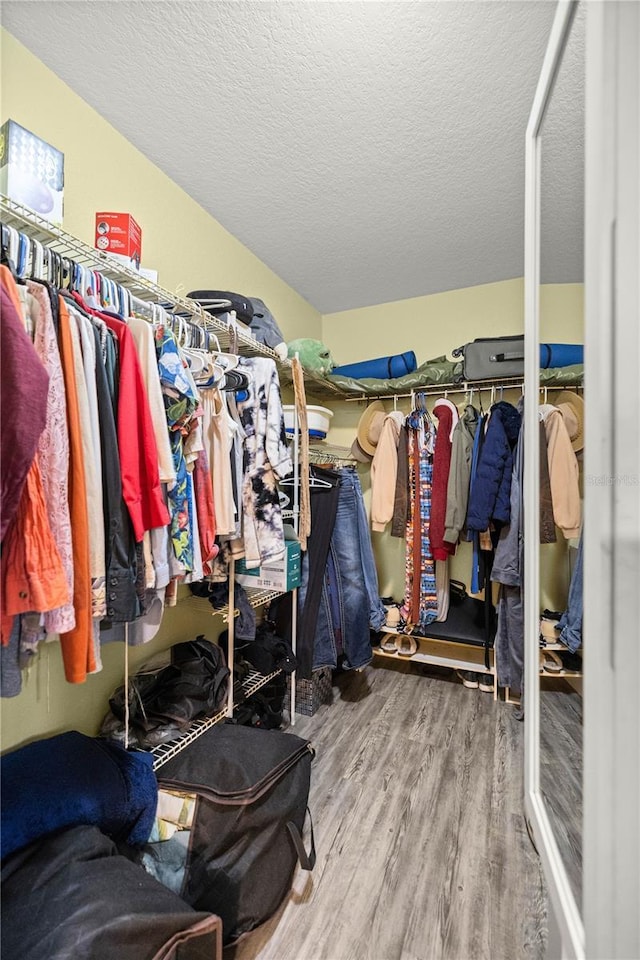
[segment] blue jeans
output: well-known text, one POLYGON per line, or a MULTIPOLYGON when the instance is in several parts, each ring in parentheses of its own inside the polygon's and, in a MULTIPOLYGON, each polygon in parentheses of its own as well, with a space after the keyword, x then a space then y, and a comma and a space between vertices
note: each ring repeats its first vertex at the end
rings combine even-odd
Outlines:
MULTIPOLYGON (((386 613, 378 595, 378 583, 367 518, 359 479, 355 469, 344 469, 339 472, 339 495, 337 511, 329 548, 336 574, 336 588, 345 667, 355 669, 363 666, 371 661, 370 627, 377 630, 383 625, 386 613)), ((329 588, 325 574, 315 636, 313 664, 314 669, 324 666, 337 667, 337 654, 329 588)))
POLYGON ((560 639, 572 653, 576 652, 582 643, 583 593, 583 538, 581 534, 576 562, 572 575, 569 591, 567 609, 563 614, 558 624, 560 631, 560 639))

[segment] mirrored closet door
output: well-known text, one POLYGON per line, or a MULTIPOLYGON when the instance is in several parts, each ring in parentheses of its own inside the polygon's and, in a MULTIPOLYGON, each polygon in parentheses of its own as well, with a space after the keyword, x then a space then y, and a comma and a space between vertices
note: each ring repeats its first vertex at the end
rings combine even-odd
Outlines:
POLYGON ((568 956, 582 956, 584 936, 581 914, 582 889, 583 673, 581 532, 583 523, 584 377, 584 178, 585 132, 585 3, 563 3, 558 7, 528 132, 526 376, 525 381, 525 694, 527 814, 551 884, 550 897, 563 903, 563 939, 572 944, 568 956))

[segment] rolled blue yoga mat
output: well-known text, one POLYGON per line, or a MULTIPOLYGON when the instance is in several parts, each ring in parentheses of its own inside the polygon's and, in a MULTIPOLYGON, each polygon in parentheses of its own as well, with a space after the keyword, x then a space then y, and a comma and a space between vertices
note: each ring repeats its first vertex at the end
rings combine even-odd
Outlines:
POLYGON ((418 367, 414 351, 409 351, 402 354, 384 357, 336 367, 331 371, 332 375, 351 377, 355 379, 395 379, 412 372, 418 367))
POLYGON ((578 364, 583 364, 584 360, 584 347, 580 344, 551 344, 540 344, 540 367, 543 369, 568 366, 578 364))

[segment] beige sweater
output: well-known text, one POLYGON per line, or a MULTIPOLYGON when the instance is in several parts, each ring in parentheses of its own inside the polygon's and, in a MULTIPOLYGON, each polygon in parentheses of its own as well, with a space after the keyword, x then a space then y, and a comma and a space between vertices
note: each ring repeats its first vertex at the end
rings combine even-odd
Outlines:
POLYGON ((398 443, 400 430, 404 417, 398 410, 386 415, 371 466, 371 480, 372 492, 371 511, 372 529, 379 532, 384 530, 385 526, 391 521, 393 514, 398 462, 398 443))
POLYGON ((540 415, 544 422, 547 441, 547 451, 554 521, 567 539, 579 536, 581 521, 581 508, 579 486, 579 466, 561 412, 550 404, 540 405, 540 415))

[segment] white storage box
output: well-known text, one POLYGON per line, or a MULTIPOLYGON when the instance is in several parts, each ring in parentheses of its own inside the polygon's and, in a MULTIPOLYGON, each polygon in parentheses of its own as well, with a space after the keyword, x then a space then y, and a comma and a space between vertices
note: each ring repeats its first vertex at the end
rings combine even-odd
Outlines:
MULTIPOLYGON (((325 439, 333 413, 330 409, 321 406, 313 405, 307 405, 307 411, 308 429, 310 437, 317 439, 325 439)), ((287 435, 292 436, 294 432, 294 405, 283 405, 285 424, 285 428, 287 435)))

